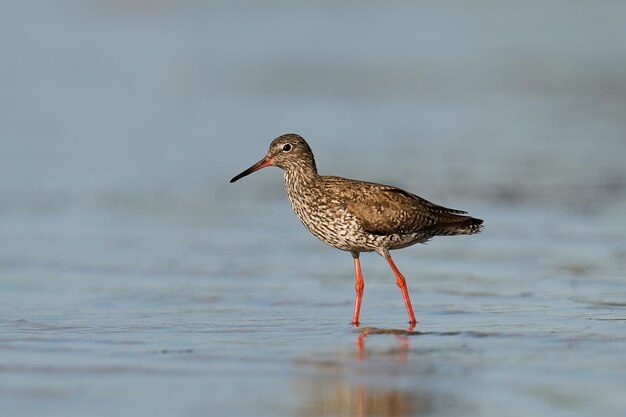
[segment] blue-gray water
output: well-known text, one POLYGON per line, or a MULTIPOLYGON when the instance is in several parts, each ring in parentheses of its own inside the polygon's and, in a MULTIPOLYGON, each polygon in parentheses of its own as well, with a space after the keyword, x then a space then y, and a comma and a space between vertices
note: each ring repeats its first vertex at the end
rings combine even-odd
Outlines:
POLYGON ((278 416, 415 416, 624 415, 626 385, 626 59, 626 3, 604 1, 394 3, 359 2, 294 4, 287 2, 66 1, 4 2, 0 11, 0 414, 20 416, 278 416), (271 167, 232 185, 227 180, 262 157, 272 137, 292 130, 305 136, 316 153, 319 172, 394 184, 441 204, 469 211, 487 222, 482 235, 441 239, 393 253, 407 279, 418 321, 417 333, 407 334, 403 301, 384 259, 372 254, 362 256, 365 282, 361 332, 350 327, 354 281, 351 255, 325 247, 306 232, 288 207, 279 170, 271 167))

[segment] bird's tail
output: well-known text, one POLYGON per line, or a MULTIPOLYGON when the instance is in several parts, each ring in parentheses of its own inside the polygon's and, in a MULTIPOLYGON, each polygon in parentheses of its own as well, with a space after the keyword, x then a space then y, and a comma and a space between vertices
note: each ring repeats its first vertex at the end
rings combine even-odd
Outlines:
POLYGON ((448 228, 453 235, 470 235, 475 234, 480 232, 483 227, 483 219, 474 218, 469 216, 461 216, 458 221, 446 224, 446 228, 448 228))
POLYGON ((455 217, 444 222, 440 222, 432 226, 432 229, 436 230, 436 235, 446 235, 450 236, 455 235, 471 235, 481 232, 483 220, 467 216, 456 215, 455 217))

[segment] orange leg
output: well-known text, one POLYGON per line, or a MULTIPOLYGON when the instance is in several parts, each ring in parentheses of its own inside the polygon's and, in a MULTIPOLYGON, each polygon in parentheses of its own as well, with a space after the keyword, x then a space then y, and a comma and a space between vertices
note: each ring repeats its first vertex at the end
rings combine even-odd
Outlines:
POLYGON ((362 299, 364 289, 364 285, 359 258, 359 252, 352 252, 353 257, 354 261, 354 266, 356 278, 356 282, 355 287, 356 294, 352 324, 355 326, 359 326, 359 318, 362 299))
POLYGON ((400 288, 406 307, 409 317, 411 326, 417 323, 413 311, 407 287, 405 279, 396 266, 391 257, 388 253, 385 253, 384 256, 390 266, 396 277, 396 285, 400 288))

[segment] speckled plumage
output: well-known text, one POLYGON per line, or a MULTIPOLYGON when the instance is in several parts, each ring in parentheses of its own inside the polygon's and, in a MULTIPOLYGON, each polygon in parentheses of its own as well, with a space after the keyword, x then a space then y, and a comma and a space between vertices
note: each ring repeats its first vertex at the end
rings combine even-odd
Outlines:
POLYGON ((415 322, 405 286, 403 290, 399 273, 389 255, 389 251, 424 242, 435 236, 471 234, 480 232, 483 221, 469 216, 463 211, 442 207, 396 187, 332 176, 318 175, 313 154, 308 144, 300 135, 287 134, 274 139, 265 158, 231 180, 233 182, 259 169, 269 166, 277 166, 284 170, 285 185, 292 208, 306 228, 325 244, 353 253, 357 278, 357 301, 353 323, 357 325, 360 306, 359 286, 360 266, 358 262, 359 253, 375 251, 387 259, 396 275, 398 284, 403 291, 411 322, 415 322))

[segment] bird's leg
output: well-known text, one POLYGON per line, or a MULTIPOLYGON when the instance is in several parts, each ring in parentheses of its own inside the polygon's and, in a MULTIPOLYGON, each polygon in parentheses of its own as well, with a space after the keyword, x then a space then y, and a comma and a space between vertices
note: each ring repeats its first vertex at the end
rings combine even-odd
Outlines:
POLYGON ((384 253, 384 256, 391 268, 396 278, 396 285, 400 288, 406 307, 409 317, 411 326, 417 323, 413 311, 405 279, 396 266, 391 257, 388 253, 384 253))
POLYGON ((359 257, 359 252, 352 251, 352 254, 354 262, 354 266, 356 278, 355 290, 356 292, 353 317, 352 323, 355 327, 359 325, 359 317, 361 305, 362 297, 364 289, 364 283, 362 275, 359 257))

